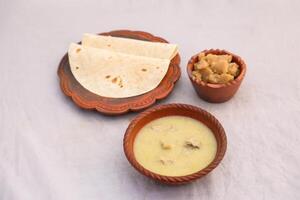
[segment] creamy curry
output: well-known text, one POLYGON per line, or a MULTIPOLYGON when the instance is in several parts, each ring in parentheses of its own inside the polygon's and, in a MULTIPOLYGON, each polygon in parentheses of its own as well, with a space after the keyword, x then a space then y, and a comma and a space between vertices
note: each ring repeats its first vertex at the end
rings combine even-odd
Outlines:
POLYGON ((152 121, 144 126, 137 135, 134 144, 134 153, 137 160, 143 167, 157 174, 169 176, 182 176, 191 174, 201 170, 210 164, 215 157, 217 149, 217 143, 213 132, 204 124, 199 121, 189 117, 179 116, 167 116, 152 121))

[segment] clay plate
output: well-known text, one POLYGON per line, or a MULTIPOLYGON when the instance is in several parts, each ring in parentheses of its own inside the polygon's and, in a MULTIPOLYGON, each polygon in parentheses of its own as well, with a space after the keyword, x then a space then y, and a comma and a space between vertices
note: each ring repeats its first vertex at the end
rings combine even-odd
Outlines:
POLYGON ((219 103, 227 101, 232 98, 237 91, 241 83, 244 78, 246 71, 246 65, 242 58, 236 55, 225 50, 213 49, 209 49, 211 50, 204 50, 205 55, 209 54, 209 53, 218 55, 222 55, 227 54, 232 55, 232 61, 237 63, 239 65, 240 73, 234 80, 229 82, 225 84, 216 84, 206 83, 202 81, 197 80, 197 81, 193 80, 192 75, 192 71, 194 67, 194 63, 199 61, 198 60, 198 54, 194 55, 189 61, 187 67, 187 72, 190 79, 193 85, 193 86, 199 97, 206 101, 214 103, 219 103))
POLYGON ((153 107, 141 113, 131 122, 126 131, 123 142, 123 146, 125 154, 128 160, 134 168, 142 174, 157 181, 168 184, 182 184, 190 182, 195 180, 204 176, 210 172, 220 163, 224 156, 226 151, 227 143, 225 132, 222 126, 215 117, 206 111, 194 106, 183 104, 167 104, 153 107), (193 174, 188 175, 184 176, 165 176, 154 173, 146 169, 141 165, 137 161, 134 154, 133 147, 135 138, 141 128, 151 121, 155 119, 171 115, 178 115, 190 117, 200 121, 210 128, 214 134, 216 138, 217 142, 217 151, 216 156, 212 162, 205 168, 193 174))
MULTIPOLYGON (((156 88, 151 91, 141 95, 127 98, 109 98, 100 96, 93 93, 87 90, 77 82, 72 73, 70 67, 67 54, 65 54, 60 63, 58 69, 58 75, 60 79, 60 86, 64 94, 72 98, 72 99, 79 107, 92 110, 94 109, 102 113, 110 115, 117 115, 125 113, 129 111, 137 111, 148 107, 154 104, 158 99, 162 99, 166 97, 170 94, 173 89, 175 83, 180 77, 180 69, 179 65, 180 61, 180 57, 178 53, 171 61, 169 68, 164 78, 161 82, 156 88)), ((154 36, 149 33, 138 31, 118 30, 99 34, 102 35, 108 35, 116 37, 120 37, 136 39, 155 42, 161 42, 168 43, 165 39, 158 37, 154 36)))

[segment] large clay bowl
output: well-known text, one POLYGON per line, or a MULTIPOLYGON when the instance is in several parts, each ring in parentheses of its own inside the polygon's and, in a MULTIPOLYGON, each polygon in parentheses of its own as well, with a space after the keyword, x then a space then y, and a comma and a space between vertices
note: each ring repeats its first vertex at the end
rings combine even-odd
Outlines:
POLYGON ((131 122, 126 131, 123 142, 124 151, 126 156, 128 160, 135 169, 142 174, 157 181, 168 184, 182 184, 190 182, 200 178, 206 175, 214 169, 220 163, 223 158, 226 151, 227 143, 225 132, 222 126, 216 118, 212 115, 206 111, 194 106, 183 104, 167 104, 165 105, 160 105, 149 109, 145 111, 140 114, 131 122), (145 168, 136 160, 133 147, 135 139, 141 128, 151 121, 165 116, 169 116, 172 115, 177 115, 189 117, 196 119, 203 123, 211 129, 217 141, 217 152, 215 157, 213 161, 205 168, 195 173, 189 175, 183 176, 166 176, 157 174, 152 172, 145 168))

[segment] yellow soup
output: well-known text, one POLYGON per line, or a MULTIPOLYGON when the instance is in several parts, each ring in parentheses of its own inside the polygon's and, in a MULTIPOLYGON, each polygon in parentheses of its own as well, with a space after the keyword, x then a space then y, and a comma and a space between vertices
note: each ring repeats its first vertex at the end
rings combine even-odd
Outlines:
POLYGON ((134 144, 134 153, 137 160, 142 166, 151 171, 161 175, 172 176, 182 176, 194 173, 208 166, 213 160, 216 154, 217 148, 217 143, 214 134, 207 126, 200 122, 189 117, 177 116, 167 116, 152 121, 144 126, 137 135, 134 144))

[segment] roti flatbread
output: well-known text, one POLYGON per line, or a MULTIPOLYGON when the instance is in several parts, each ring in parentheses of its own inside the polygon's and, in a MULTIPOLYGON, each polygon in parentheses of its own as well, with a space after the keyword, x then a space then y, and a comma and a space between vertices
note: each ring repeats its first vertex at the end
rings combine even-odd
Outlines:
POLYGON ((104 97, 117 98, 122 98, 135 96, 143 94, 157 87, 167 72, 170 61, 167 59, 162 59, 146 57, 114 52, 109 50, 93 48, 72 43, 69 48, 68 53, 71 70, 77 81, 85 88, 91 92, 104 97))
POLYGON ((97 35, 89 34, 87 33, 83 35, 82 41, 82 45, 85 46, 92 47, 109 50, 122 53, 155 58, 167 59, 171 60, 178 52, 178 46, 174 44, 163 43, 157 42, 142 41, 140 40, 123 38, 117 37, 97 35))

